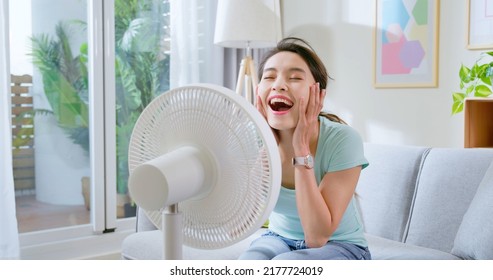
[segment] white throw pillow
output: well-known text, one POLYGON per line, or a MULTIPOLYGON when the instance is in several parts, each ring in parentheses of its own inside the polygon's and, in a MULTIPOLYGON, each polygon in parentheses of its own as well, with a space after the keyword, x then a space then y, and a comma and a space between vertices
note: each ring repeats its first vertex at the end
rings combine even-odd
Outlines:
POLYGON ((482 259, 493 260, 493 172, 493 161, 486 172, 469 207, 464 216, 455 239, 451 253, 465 259, 482 259))

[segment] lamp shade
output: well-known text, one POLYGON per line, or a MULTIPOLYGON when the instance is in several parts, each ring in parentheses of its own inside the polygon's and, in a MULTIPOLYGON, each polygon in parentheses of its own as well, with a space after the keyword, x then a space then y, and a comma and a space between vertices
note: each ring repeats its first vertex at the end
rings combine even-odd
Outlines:
POLYGON ((219 0, 217 10, 215 32, 214 43, 223 47, 236 48, 246 48, 244 47, 259 48, 272 47, 281 39, 281 28, 279 0, 219 0))

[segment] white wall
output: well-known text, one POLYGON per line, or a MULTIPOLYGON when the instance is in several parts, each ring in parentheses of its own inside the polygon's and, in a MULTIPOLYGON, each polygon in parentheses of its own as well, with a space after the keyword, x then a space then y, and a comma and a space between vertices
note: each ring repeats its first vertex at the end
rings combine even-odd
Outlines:
POLYGON ((33 67, 30 58, 25 54, 30 53, 30 42, 29 37, 32 33, 31 6, 31 0, 18 0, 14 1, 10 1, 9 6, 10 14, 9 18, 10 34, 10 65, 11 74, 18 75, 22 75, 26 74, 33 75, 33 67))
POLYGON ((373 84, 373 32, 375 17, 375 1, 361 0, 282 0, 283 36, 297 36, 308 40, 322 58, 334 80, 329 83, 325 109, 339 115, 358 130, 366 142, 441 147, 463 147, 463 113, 451 116, 452 97, 451 92, 459 90, 458 70, 461 64, 471 65, 477 58, 481 51, 471 51, 466 48, 467 8, 466 1, 440 1, 438 88, 390 89, 374 89, 373 84))

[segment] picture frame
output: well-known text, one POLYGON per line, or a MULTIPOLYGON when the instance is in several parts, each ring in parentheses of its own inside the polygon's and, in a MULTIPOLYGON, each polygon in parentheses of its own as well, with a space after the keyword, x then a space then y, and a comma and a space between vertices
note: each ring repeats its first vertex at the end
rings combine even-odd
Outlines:
POLYGON ((493 49, 493 0, 467 0, 467 21, 468 25, 467 32, 467 48, 473 50, 489 49, 493 49))
POLYGON ((374 88, 403 88, 438 87, 438 66, 439 0, 418 1, 412 0, 376 0, 376 6, 374 36, 374 88))

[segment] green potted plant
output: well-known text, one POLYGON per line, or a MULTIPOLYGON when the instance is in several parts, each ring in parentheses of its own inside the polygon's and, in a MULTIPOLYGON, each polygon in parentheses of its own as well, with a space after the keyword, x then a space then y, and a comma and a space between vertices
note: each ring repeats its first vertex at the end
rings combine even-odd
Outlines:
POLYGON ((33 63, 40 72, 42 77, 44 90, 45 95, 51 107, 51 111, 36 109, 35 113, 40 112, 45 114, 48 112, 52 113, 58 124, 75 144, 80 145, 87 154, 89 150, 89 132, 88 128, 89 122, 88 92, 87 69, 86 65, 87 61, 87 44, 83 44, 80 48, 81 54, 74 57, 70 45, 69 31, 68 24, 64 22, 59 22, 55 28, 56 37, 54 38, 46 34, 35 35, 31 38, 33 63))
MULTIPOLYGON (((32 113, 36 115, 50 115, 72 143, 81 147, 83 153, 87 156, 89 152, 89 114, 87 60, 87 43, 80 45, 78 55, 74 55, 72 48, 72 35, 80 33, 76 28, 75 21, 61 21, 56 24, 54 35, 44 33, 33 35, 31 39, 31 55, 33 64, 40 71, 43 87, 43 91, 50 108, 43 109, 35 108, 32 113)), ((37 188, 41 199, 55 203, 70 201, 70 203, 78 202, 80 193, 73 183, 63 182, 61 178, 51 182, 41 181, 37 188), (49 195, 51 191, 65 185, 63 198, 56 198, 49 195)), ((84 203, 88 204, 88 197, 83 195, 84 203)), ((68 166, 65 174, 74 171, 68 166)), ((83 194, 88 193, 84 191, 84 184, 82 184, 83 194)))
POLYGON ((481 54, 477 61, 470 67, 463 66, 462 64, 459 71, 460 83, 460 92, 453 92, 452 95, 453 99, 452 114, 456 114, 462 112, 464 109, 464 102, 467 97, 474 97, 485 98, 492 95, 493 65, 493 52, 486 52, 481 54))

